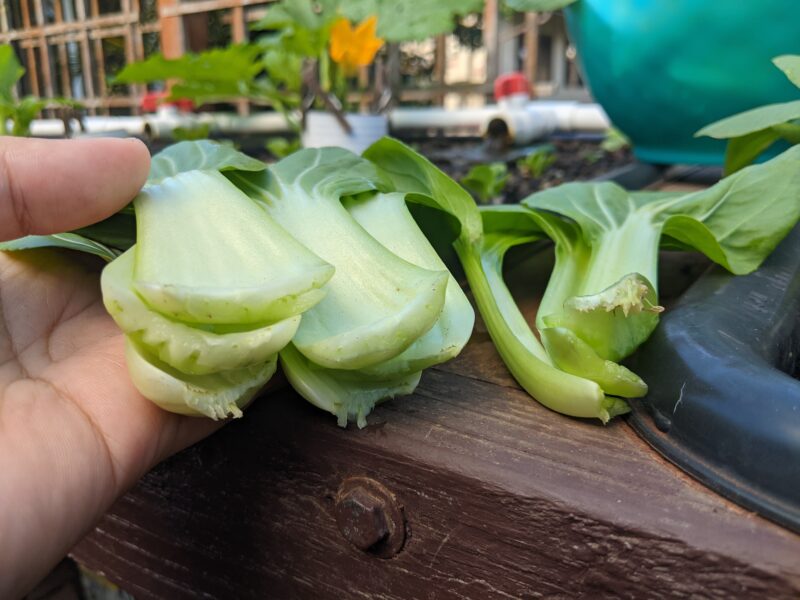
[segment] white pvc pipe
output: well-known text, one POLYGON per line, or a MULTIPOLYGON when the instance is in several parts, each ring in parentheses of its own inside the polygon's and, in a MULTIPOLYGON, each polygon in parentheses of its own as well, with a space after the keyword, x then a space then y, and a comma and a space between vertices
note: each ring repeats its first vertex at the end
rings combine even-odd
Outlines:
POLYGON ((390 127, 395 130, 414 129, 435 129, 472 128, 484 130, 488 119, 497 111, 496 107, 486 106, 475 108, 447 109, 442 107, 420 108, 395 108, 389 114, 390 127))
POLYGON ((484 134, 490 137, 503 137, 514 144, 525 144, 545 137, 556 131, 606 131, 610 126, 610 121, 601 107, 596 104, 586 104, 575 102, 534 101, 523 105, 505 105, 489 118, 484 134))
MULTIPOLYGON (((501 130, 513 143, 522 144, 545 137, 555 131, 606 131, 610 126, 610 121, 600 106, 572 101, 525 101, 515 100, 478 108, 446 109, 441 107, 421 108, 397 108, 389 113, 389 122, 392 130, 424 129, 472 129, 482 135, 494 135, 501 130)), ((211 133, 218 135, 287 133, 289 129, 286 118, 278 112, 260 112, 245 117, 230 113, 183 113, 172 107, 161 107, 156 114, 139 117, 85 117, 83 121, 87 132, 93 134, 120 132, 128 135, 170 138, 177 127, 192 128, 208 124, 211 133)), ((31 135, 49 137, 61 137, 65 135, 63 121, 56 119, 39 119, 31 124, 31 135)), ((78 121, 72 120, 72 131, 79 131, 78 121)))
MULTIPOLYGON (((211 133, 220 134, 269 133, 282 133, 290 131, 285 118, 281 113, 263 112, 244 117, 231 113, 183 113, 170 107, 160 109, 156 114, 143 116, 115 116, 111 117, 89 116, 83 118, 84 132, 92 134, 123 133, 127 135, 157 138, 170 138, 177 127, 191 128, 208 124, 211 133)), ((43 137, 65 137, 64 121, 58 119, 38 119, 31 122, 31 135, 43 137)), ((74 133, 82 130, 80 124, 76 119, 72 119, 69 126, 74 133)))

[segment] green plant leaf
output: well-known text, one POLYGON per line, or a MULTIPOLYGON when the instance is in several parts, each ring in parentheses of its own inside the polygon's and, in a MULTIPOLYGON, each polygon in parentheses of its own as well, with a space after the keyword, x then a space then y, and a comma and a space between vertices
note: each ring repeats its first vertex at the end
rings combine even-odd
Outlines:
POLYGON ((173 137, 177 142, 184 141, 195 141, 207 139, 210 133, 210 123, 202 123, 189 127, 178 127, 174 128, 172 133, 173 137))
POLYGON ((746 274, 756 269, 800 218, 800 146, 794 146, 769 161, 740 170, 709 188, 668 201, 659 206, 659 218, 665 219, 664 233, 699 250, 734 274, 746 274), (708 230, 708 234, 699 234, 696 229, 690 230, 685 219, 676 220, 681 216, 696 219, 708 230))
POLYGON ((25 70, 19 62, 12 46, 8 45, 0 45, 0 99, 5 100, 9 102, 13 102, 13 91, 18 81, 24 75, 25 70))
POLYGON ((5 242, 0 242, 0 251, 14 251, 48 247, 64 248, 84 252, 98 256, 108 261, 114 260, 120 253, 100 243, 74 233, 60 233, 45 236, 33 235, 5 242))
POLYGON ((430 1, 426 0, 398 1, 372 0, 348 0, 338 2, 338 7, 342 14, 354 22, 359 22, 372 15, 377 16, 377 35, 389 42, 420 40, 452 31, 454 27, 454 17, 478 11, 482 8, 483 0, 444 0, 430 1))
POLYGON ((482 164, 473 166, 470 170, 461 180, 461 184, 468 189, 474 192, 484 204, 501 193, 507 183, 508 175, 508 170, 506 164, 502 162, 495 162, 488 164, 482 164))
POLYGON ((391 181, 393 188, 405 192, 407 201, 416 202, 445 212, 455 217, 460 225, 459 237, 467 242, 474 242, 480 239, 482 232, 481 216, 476 205, 469 193, 437 168, 427 159, 400 142, 391 138, 383 138, 369 147, 363 155, 379 167, 391 181))
POLYGON ((313 0, 285 0, 269 6, 264 17, 251 27, 255 30, 263 30, 280 29, 290 26, 297 26, 310 30, 317 30, 325 27, 330 19, 335 16, 335 11, 331 11, 324 1, 318 4, 323 7, 322 11, 315 10, 318 3, 313 0))
POLYGON ((694 137, 706 136, 718 139, 723 139, 736 137, 763 130, 769 127, 780 124, 800 118, 800 100, 788 102, 772 104, 749 110, 715 122, 703 128, 696 133, 694 137))
POLYGON ((783 136, 773 127, 769 128, 732 138, 728 142, 725 155, 724 170, 726 174, 731 174, 752 163, 761 154, 775 142, 783 136))
POLYGON ((505 0, 506 5, 512 9, 521 12, 549 12, 557 10, 574 3, 577 0, 505 0))
POLYGON ((173 368, 187 374, 208 375, 217 372, 245 368, 252 365, 264 363, 290 342, 300 323, 300 315, 293 316, 273 324, 253 327, 199 327, 172 320, 149 308, 134 291, 133 284, 135 249, 131 248, 107 266, 102 272, 101 285, 104 305, 117 324, 137 345, 173 368))
POLYGON ((542 176, 547 169, 554 164, 557 159, 553 146, 546 145, 536 149, 517 161, 517 168, 528 176, 537 178, 542 176))
POLYGON ((492 207, 480 212, 469 194, 429 161, 398 141, 384 138, 365 151, 365 156, 380 166, 391 179, 396 189, 405 192, 407 202, 417 203, 428 211, 439 210, 459 222, 458 235, 453 244, 465 273, 476 303, 492 338, 505 363, 518 382, 535 398, 547 407, 572 416, 598 418, 605 422, 629 409, 623 400, 605 396, 598 383, 565 372, 555 367, 521 314, 502 278, 502 264, 505 253, 512 246, 542 239, 544 235, 540 221, 535 214, 521 207, 492 207))
POLYGON ((795 86, 800 87, 800 55, 782 55, 777 57, 773 58, 772 62, 780 69, 782 70, 787 77, 795 86))
POLYGON ((196 54, 188 53, 177 59, 166 59, 160 54, 155 54, 142 61, 129 64, 114 77, 113 83, 148 83, 172 80, 169 100, 184 98, 198 103, 248 98, 257 101, 279 102, 283 98, 273 82, 262 76, 265 66, 261 59, 263 48, 257 44, 239 44, 220 49, 212 49, 196 54))
POLYGON ((800 144, 800 121, 796 121, 792 122, 775 125, 772 129, 784 139, 791 144, 800 144))
POLYGON ((600 148, 607 152, 615 152, 625 148, 630 147, 631 143, 629 138, 616 127, 611 127, 606 133, 605 137, 601 143, 600 148))
POLYGON ((280 159, 288 156, 301 149, 301 144, 299 139, 289 139, 281 137, 270 138, 266 143, 266 149, 274 156, 280 159))
POLYGON ((106 246, 118 252, 124 251, 134 245, 136 240, 136 229, 135 216, 131 206, 131 210, 119 212, 95 224, 75 230, 71 232, 106 246))
POLYGON ((126 335, 126 361, 131 379, 141 394, 165 410, 181 414, 203 415, 215 420, 230 416, 237 418, 242 416, 242 410, 271 377, 277 368, 277 355, 262 363, 235 370, 217 372, 205 375, 192 375, 183 373, 161 361, 126 335))
POLYGON ((207 140, 180 142, 168 147, 153 157, 147 182, 155 183, 165 178, 174 176, 179 173, 202 170, 225 171, 229 170, 260 171, 267 168, 266 164, 261 161, 252 158, 236 150, 230 146, 207 140))
POLYGON ((228 82, 251 81, 260 71, 262 67, 257 59, 262 51, 256 44, 239 44, 220 49, 213 49, 198 54, 188 53, 177 59, 166 59, 160 54, 155 54, 143 61, 129 64, 120 71, 113 80, 116 83, 148 83, 173 79, 202 82, 228 82))
POLYGON ((615 361, 625 357, 647 338, 657 322, 658 311, 656 291, 658 247, 663 233, 670 242, 697 249, 735 274, 749 273, 757 267, 800 218, 800 147, 794 147, 768 162, 743 169, 705 190, 679 196, 641 193, 631 194, 614 184, 568 184, 534 194, 523 202, 540 216, 542 228, 556 242, 556 265, 540 305, 537 322, 540 329, 566 327, 587 343, 603 359, 615 361))

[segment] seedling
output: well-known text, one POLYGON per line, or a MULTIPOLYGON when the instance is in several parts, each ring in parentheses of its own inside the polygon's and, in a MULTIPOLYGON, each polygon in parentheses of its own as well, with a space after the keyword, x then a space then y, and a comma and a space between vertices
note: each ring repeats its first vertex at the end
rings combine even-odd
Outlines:
POLYGON ((468 189, 475 194, 482 203, 487 203, 493 198, 499 195, 505 187, 508 177, 508 169, 504 162, 495 162, 493 163, 476 165, 472 167, 465 177, 461 179, 461 183, 468 189))
POLYGON ((530 177, 537 178, 541 177, 549 167, 555 163, 557 157, 552 146, 544 146, 535 150, 517 161, 517 167, 522 173, 530 177))

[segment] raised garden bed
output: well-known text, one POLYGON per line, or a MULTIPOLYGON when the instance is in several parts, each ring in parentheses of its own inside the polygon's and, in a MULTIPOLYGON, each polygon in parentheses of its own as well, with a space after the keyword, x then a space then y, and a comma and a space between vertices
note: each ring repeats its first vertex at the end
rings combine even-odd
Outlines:
MULTIPOLYGON (((339 429, 330 417, 314 410, 279 381, 249 410, 246 417, 156 468, 114 506, 95 531, 73 551, 74 557, 140 598, 226 598, 301 597, 337 598, 367 594, 386 598, 621 597, 749 597, 794 598, 800 593, 799 537, 722 499, 663 460, 620 419, 605 427, 556 415, 531 400, 511 378, 496 353, 484 326, 479 321, 468 346, 457 359, 426 373, 415 395, 384 404, 369 418, 366 429, 339 429)), ((537 283, 528 261, 509 261, 517 267, 510 273, 515 292, 529 318, 534 314, 547 269, 537 283)), ((677 295, 696 271, 689 262, 677 262, 669 281, 683 283, 664 295, 677 295)))

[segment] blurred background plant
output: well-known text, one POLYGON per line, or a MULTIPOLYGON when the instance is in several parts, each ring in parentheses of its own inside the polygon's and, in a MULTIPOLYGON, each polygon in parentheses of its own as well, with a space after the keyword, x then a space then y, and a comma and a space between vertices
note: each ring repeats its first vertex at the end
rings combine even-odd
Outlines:
POLYGON ((0 50, 0 135, 25 136, 30 135, 30 125, 46 107, 64 109, 63 117, 65 122, 70 121, 73 114, 81 108, 81 104, 73 100, 62 98, 45 99, 30 95, 19 98, 15 96, 14 92, 17 82, 22 78, 26 71, 19 62, 12 47, 8 45, 1 45, 0 50))
MULTIPOLYGON (((295 129, 300 125, 296 113, 305 97, 305 110, 312 107, 336 111, 356 108, 349 100, 349 92, 359 90, 358 69, 372 65, 385 43, 419 40, 454 30, 459 16, 481 9, 483 0, 444 0, 433 3, 423 0, 412 0, 398 3, 373 0, 346 2, 339 0, 284 0, 269 6, 263 18, 252 25, 251 29, 261 34, 253 42, 214 49, 169 60, 159 53, 123 68, 113 80, 118 84, 170 82, 168 101, 187 99, 197 104, 245 99, 258 105, 270 105, 285 115, 295 129)), ((378 111, 388 105, 387 77, 378 75, 371 110, 378 111)), ((375 69, 386 70, 385 60, 375 69)))
MULTIPOLYGON (((724 168, 726 174, 732 173, 752 163, 763 153, 780 141, 792 144, 800 144, 800 99, 794 101, 771 104, 749 110, 715 122, 697 132, 695 136, 706 136, 718 139, 727 139, 724 168)), ((793 84, 800 89, 800 55, 784 55, 776 57, 772 60, 773 64, 782 71, 793 84)))
POLYGON ((612 126, 606 133, 604 138, 600 146, 601 149, 606 152, 615 152, 630 147, 631 143, 628 137, 617 128, 612 126))
POLYGON ((460 181, 476 198, 481 203, 488 203, 493 199, 499 196, 505 187, 508 180, 508 168, 504 162, 491 162, 493 163, 475 165, 469 171, 460 181))
POLYGON ((548 168, 554 164, 557 159, 553 146, 547 145, 536 149, 517 161, 517 167, 524 176, 536 178, 541 177, 548 168))

